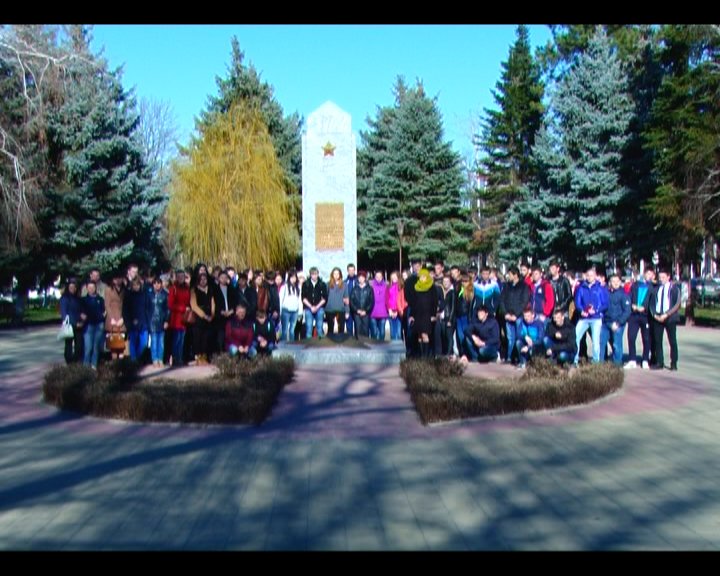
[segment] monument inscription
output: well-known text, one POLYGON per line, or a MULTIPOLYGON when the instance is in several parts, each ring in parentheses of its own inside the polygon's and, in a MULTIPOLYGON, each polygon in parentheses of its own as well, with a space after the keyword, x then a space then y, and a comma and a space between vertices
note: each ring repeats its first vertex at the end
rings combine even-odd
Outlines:
POLYGON ((323 251, 344 250, 344 207, 343 203, 317 203, 315 206, 315 242, 316 250, 323 251))

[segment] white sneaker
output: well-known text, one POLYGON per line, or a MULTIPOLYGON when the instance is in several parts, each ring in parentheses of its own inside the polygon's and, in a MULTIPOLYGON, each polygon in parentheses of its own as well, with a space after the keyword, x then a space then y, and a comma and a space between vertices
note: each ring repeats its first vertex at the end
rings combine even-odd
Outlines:
POLYGON ((623 367, 626 369, 635 369, 637 368, 637 364, 636 361, 632 360, 634 361, 630 361, 623 367))
POLYGON ((642 364, 642 369, 645 370, 649 370, 650 368, 649 364, 647 361, 643 361, 642 364))
POLYGON ((502 359, 500 354, 499 352, 496 359, 496 363, 499 364, 503 363, 502 362, 502 359))

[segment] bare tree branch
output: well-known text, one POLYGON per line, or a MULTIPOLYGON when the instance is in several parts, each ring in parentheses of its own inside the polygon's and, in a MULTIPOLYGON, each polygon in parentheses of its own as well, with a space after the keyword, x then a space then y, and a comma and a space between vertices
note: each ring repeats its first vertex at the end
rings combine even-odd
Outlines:
POLYGON ((138 129, 147 162, 152 171, 154 178, 163 172, 169 161, 176 153, 176 142, 178 138, 178 129, 175 114, 169 101, 164 101, 142 98, 139 104, 139 110, 140 120, 138 129))

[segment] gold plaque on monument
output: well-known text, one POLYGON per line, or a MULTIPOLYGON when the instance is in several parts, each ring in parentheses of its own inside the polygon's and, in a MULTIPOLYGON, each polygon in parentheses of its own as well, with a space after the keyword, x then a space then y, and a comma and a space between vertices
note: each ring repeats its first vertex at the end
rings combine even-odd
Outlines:
POLYGON ((318 251, 331 251, 344 249, 344 203, 317 203, 315 206, 315 249, 318 251))

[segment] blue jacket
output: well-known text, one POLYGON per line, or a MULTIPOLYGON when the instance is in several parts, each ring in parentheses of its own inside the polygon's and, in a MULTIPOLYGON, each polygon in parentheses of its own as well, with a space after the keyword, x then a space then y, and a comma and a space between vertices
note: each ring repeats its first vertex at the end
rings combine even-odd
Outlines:
POLYGON ((532 323, 527 324, 524 319, 520 323, 517 338, 517 342, 523 342, 523 346, 526 344, 525 339, 526 336, 530 336, 534 346, 542 345, 544 337, 544 323, 537 319, 535 319, 532 323))
POLYGON ((592 305, 594 309, 594 313, 586 317, 580 317, 588 320, 601 319, 608 307, 608 303, 609 297, 607 289, 596 281, 591 288, 585 280, 576 290, 575 299, 575 303, 576 309, 580 312, 587 310, 592 305))
POLYGON ((497 320, 492 316, 488 316, 485 322, 481 322, 476 316, 471 320, 469 326, 464 331, 465 336, 470 340, 473 335, 477 336, 484 341, 486 346, 500 346, 500 339, 499 326, 497 320))
POLYGON ((622 326, 627 322, 631 312, 631 302, 630 297, 621 287, 617 290, 613 290, 609 291, 609 298, 608 307, 603 318, 603 322, 608 325, 616 322, 622 326))
POLYGON ((69 321, 74 328, 80 321, 80 314, 82 310, 81 298, 77 295, 72 295, 68 292, 65 292, 60 299, 60 312, 61 320, 64 321, 65 317, 69 315, 69 321))
POLYGON ((501 291, 496 281, 490 280, 486 284, 481 281, 474 283, 474 290, 477 307, 486 306, 490 314, 494 315, 499 303, 501 291))

